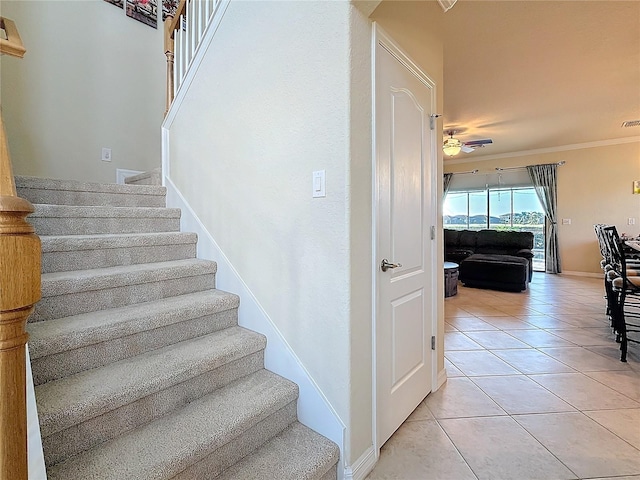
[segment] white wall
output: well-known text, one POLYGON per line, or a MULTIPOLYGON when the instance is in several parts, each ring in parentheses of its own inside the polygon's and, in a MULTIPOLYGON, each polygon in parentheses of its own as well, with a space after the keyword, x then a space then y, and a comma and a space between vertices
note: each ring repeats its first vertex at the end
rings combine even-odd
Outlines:
POLYGON ((165 64, 162 23, 157 30, 126 16, 123 10, 101 0, 63 1, 23 1, 1 0, 0 11, 2 15, 15 21, 27 50, 23 59, 0 56, 0 90, 3 113, 15 174, 89 181, 116 182, 116 168, 144 171, 160 165, 160 130, 164 109, 165 64), (112 163, 101 162, 101 147, 111 147, 112 163))
MULTIPOLYGON (((369 138, 351 142, 351 88, 370 82, 370 70, 351 79, 350 25, 353 8, 348 2, 246 2, 231 2, 198 73, 171 127, 169 176, 309 372, 351 433, 353 401, 362 406, 364 436, 371 442, 371 404, 370 337, 353 338, 352 319, 370 322, 370 278, 363 278, 357 289, 369 292, 367 299, 352 305, 352 287, 358 279, 352 279, 353 262, 361 259, 351 254, 351 183, 367 185, 358 191, 370 199, 370 178, 350 178, 350 156, 365 147, 358 160, 370 162, 370 126, 358 131, 369 138), (355 394, 351 371, 353 343, 368 343, 362 359, 365 380, 357 379, 358 390, 355 394), (312 174, 314 170, 326 170, 326 198, 312 198, 312 174)), ((370 64, 367 30, 362 65, 357 68, 365 71, 370 64)), ((347 450, 347 455, 357 459, 362 452, 347 450)), ((364 222, 364 229, 370 224, 370 209, 364 222)), ((370 249, 370 229, 364 247, 370 249)), ((370 254, 364 269, 370 269, 370 254)))
POLYGON ((351 324, 350 361, 351 383, 350 401, 351 421, 348 433, 348 444, 350 463, 355 469, 354 479, 364 466, 357 461, 366 462, 362 455, 370 459, 373 454, 373 443, 372 420, 373 416, 372 393, 372 286, 373 282, 372 249, 372 120, 371 40, 372 25, 368 15, 376 2, 365 2, 350 10, 350 96, 349 105, 350 127, 349 131, 350 155, 346 181, 349 186, 349 204, 350 292, 351 324))

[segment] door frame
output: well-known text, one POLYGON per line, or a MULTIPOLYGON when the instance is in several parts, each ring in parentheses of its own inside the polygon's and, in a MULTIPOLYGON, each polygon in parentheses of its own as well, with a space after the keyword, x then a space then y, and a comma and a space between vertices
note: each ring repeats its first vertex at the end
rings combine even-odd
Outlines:
POLYGON ((372 263, 372 404, 372 427, 373 445, 377 461, 381 447, 378 443, 377 378, 377 331, 378 309, 378 292, 377 271, 379 267, 379 257, 377 241, 378 231, 379 198, 378 193, 379 177, 378 173, 379 169, 376 144, 377 140, 376 131, 376 71, 377 67, 376 48, 379 43, 423 83, 431 89, 430 121, 433 126, 430 130, 431 149, 430 153, 432 160, 428 173, 431 192, 430 205, 425 206, 433 233, 430 245, 429 253, 434 260, 430 274, 432 287, 430 311, 431 317, 431 335, 436 336, 435 347, 432 351, 431 393, 438 389, 438 374, 437 363, 439 343, 437 338, 438 316, 438 264, 437 258, 438 250, 438 213, 437 148, 436 125, 435 110, 437 106, 436 84, 402 49, 377 23, 372 22, 372 76, 371 80, 372 108, 372 263))

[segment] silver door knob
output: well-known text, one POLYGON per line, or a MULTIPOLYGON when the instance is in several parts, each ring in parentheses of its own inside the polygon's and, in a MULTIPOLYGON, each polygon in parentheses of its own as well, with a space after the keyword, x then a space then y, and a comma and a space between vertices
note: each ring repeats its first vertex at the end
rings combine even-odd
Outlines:
POLYGON ((390 263, 386 258, 382 260, 381 265, 381 269, 384 273, 385 272, 389 269, 397 268, 398 267, 402 267, 402 264, 398 263, 390 263))

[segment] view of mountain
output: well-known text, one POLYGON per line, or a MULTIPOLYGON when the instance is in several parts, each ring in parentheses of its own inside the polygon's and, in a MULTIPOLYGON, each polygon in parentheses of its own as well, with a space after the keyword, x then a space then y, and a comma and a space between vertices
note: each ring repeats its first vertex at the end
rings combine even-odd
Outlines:
MULTIPOLYGON (((446 225, 487 225, 488 216, 484 215, 474 215, 469 217, 460 213, 459 215, 443 215, 443 223, 446 225)), ((544 213, 539 212, 519 212, 513 214, 513 225, 544 225, 545 221, 544 213)), ((506 214, 499 217, 493 216, 489 216, 489 225, 494 225, 498 224, 511 225, 511 214, 506 214)))

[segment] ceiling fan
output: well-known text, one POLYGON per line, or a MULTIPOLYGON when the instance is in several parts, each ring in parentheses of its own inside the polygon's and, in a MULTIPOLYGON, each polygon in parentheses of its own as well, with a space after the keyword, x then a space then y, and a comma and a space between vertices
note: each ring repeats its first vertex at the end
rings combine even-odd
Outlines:
POLYGON ((470 153, 478 148, 482 148, 486 145, 493 143, 492 139, 481 139, 462 142, 458 139, 454 138, 455 131, 448 131, 449 138, 445 139, 443 145, 443 151, 446 155, 451 157, 457 155, 462 151, 464 153, 470 153))

